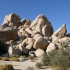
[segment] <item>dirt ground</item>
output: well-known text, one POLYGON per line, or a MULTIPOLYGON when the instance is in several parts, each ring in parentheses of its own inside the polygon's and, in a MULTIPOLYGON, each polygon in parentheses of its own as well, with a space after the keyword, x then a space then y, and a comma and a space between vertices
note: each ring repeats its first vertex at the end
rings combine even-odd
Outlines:
POLYGON ((47 67, 46 66, 41 68, 42 69, 37 69, 35 66, 36 62, 40 62, 40 60, 30 61, 32 60, 27 60, 20 62, 22 61, 4 61, 0 60, 0 65, 5 64, 12 64, 15 70, 27 70, 27 68, 28 66, 33 67, 34 67, 34 70, 53 70, 51 68, 47 67))

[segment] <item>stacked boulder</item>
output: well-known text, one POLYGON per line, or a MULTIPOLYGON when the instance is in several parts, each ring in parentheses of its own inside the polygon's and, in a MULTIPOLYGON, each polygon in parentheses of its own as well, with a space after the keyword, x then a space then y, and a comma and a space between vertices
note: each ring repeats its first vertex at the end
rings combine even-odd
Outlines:
POLYGON ((66 24, 63 24, 58 30, 53 33, 53 28, 51 24, 46 17, 42 14, 41 14, 32 22, 28 19, 24 19, 21 21, 20 22, 20 17, 16 14, 13 13, 5 16, 3 24, 0 26, 0 36, 3 40, 4 38, 5 43, 9 45, 9 50, 8 48, 9 52, 8 50, 9 55, 16 54, 20 55, 30 53, 28 52, 34 51, 36 56, 38 57, 42 57, 44 54, 49 52, 55 49, 59 49, 61 48, 60 44, 63 42, 65 43, 70 41, 70 36, 68 35, 66 35, 67 30, 66 29, 66 24))

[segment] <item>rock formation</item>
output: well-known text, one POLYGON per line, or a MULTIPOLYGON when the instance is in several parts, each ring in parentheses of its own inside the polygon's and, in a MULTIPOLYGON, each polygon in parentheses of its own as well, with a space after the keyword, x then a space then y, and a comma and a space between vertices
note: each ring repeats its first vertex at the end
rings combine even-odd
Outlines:
MULTIPOLYGON (((58 30, 53 33, 53 27, 49 20, 42 14, 38 15, 34 21, 32 22, 28 19, 24 19, 21 21, 20 22, 20 18, 17 14, 11 13, 13 14, 6 15, 4 19, 3 23, 0 27, 0 36, 3 40, 4 38, 5 43, 10 46, 9 47, 8 51, 9 55, 15 54, 22 55, 22 53, 25 54, 27 54, 32 51, 36 54, 37 57, 42 57, 45 53, 45 52, 47 53, 55 49, 59 49, 61 48, 60 44, 62 43, 66 43, 70 42, 70 34, 68 34, 66 35, 67 30, 66 29, 66 24, 63 24, 58 30)), ((30 54, 31 56, 31 53, 30 54)))

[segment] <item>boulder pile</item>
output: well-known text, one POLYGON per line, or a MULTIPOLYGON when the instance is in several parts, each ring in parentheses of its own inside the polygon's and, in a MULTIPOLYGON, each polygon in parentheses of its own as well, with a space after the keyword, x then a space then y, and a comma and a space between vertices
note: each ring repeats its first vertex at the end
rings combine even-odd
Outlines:
POLYGON ((28 19, 24 19, 21 21, 20 22, 20 18, 17 14, 11 13, 13 14, 6 15, 4 19, 3 23, 0 27, 0 36, 5 42, 5 43, 9 45, 8 47, 9 47, 8 51, 9 55, 16 54, 20 55, 24 54, 28 54, 29 52, 34 51, 35 55, 38 57, 42 57, 44 54, 49 52, 55 49, 59 49, 62 47, 60 46, 62 42, 63 43, 70 42, 70 34, 65 34, 67 33, 66 24, 63 24, 58 30, 54 32, 53 29, 53 27, 50 21, 42 14, 38 15, 34 21, 32 22, 28 19))

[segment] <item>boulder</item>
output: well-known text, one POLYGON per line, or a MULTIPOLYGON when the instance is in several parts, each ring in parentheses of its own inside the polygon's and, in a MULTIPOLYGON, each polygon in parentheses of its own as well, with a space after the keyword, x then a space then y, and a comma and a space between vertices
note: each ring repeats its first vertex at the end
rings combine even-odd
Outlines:
POLYGON ((31 21, 27 19, 23 19, 21 22, 22 27, 23 26, 27 25, 30 26, 31 22, 31 21))
POLYGON ((36 49, 40 49, 38 48, 42 49, 45 49, 49 43, 45 38, 41 37, 39 37, 39 39, 38 37, 34 43, 33 47, 36 49))
POLYGON ((44 35, 45 36, 50 37, 51 36, 53 32, 53 28, 51 24, 45 16, 41 14, 42 15, 40 15, 33 21, 29 27, 30 28, 25 29, 27 30, 24 30, 31 34, 33 34, 33 31, 37 31, 44 35))
POLYGON ((25 32, 26 33, 24 28, 22 28, 17 31, 19 32, 17 32, 19 37, 25 36, 25 32))
POLYGON ((44 50, 40 49, 38 49, 35 51, 35 55, 40 58, 41 57, 43 57, 45 53, 44 50))
POLYGON ((9 14, 5 16, 4 21, 2 25, 15 26, 17 26, 17 28, 20 24, 20 19, 18 15, 13 13, 11 14, 9 14))
POLYGON ((0 36, 3 40, 4 38, 4 41, 15 40, 18 38, 17 32, 16 29, 15 29, 11 27, 6 27, 2 29, 0 29, 0 36))
POLYGON ((37 38, 42 37, 43 37, 43 36, 40 32, 36 31, 35 30, 31 36, 32 38, 36 40, 37 38))
POLYGON ((59 43, 64 42, 62 43, 66 43, 70 42, 70 38, 66 37, 59 39, 59 43))
POLYGON ((16 48, 10 46, 8 50, 9 56, 13 55, 13 54, 17 55, 21 55, 22 53, 22 51, 20 49, 16 48))
POLYGON ((23 39, 22 46, 24 46, 28 49, 31 49, 32 48, 35 41, 33 38, 26 38, 24 41, 23 39))
POLYGON ((51 37, 56 36, 60 38, 62 38, 66 36, 66 32, 67 32, 66 28, 66 24, 64 24, 56 31, 55 31, 51 37))
POLYGON ((47 46, 46 53, 50 52, 55 49, 57 48, 56 44, 52 42, 47 46))
POLYGON ((52 42, 57 43, 58 43, 60 38, 56 36, 53 36, 52 38, 52 42))

